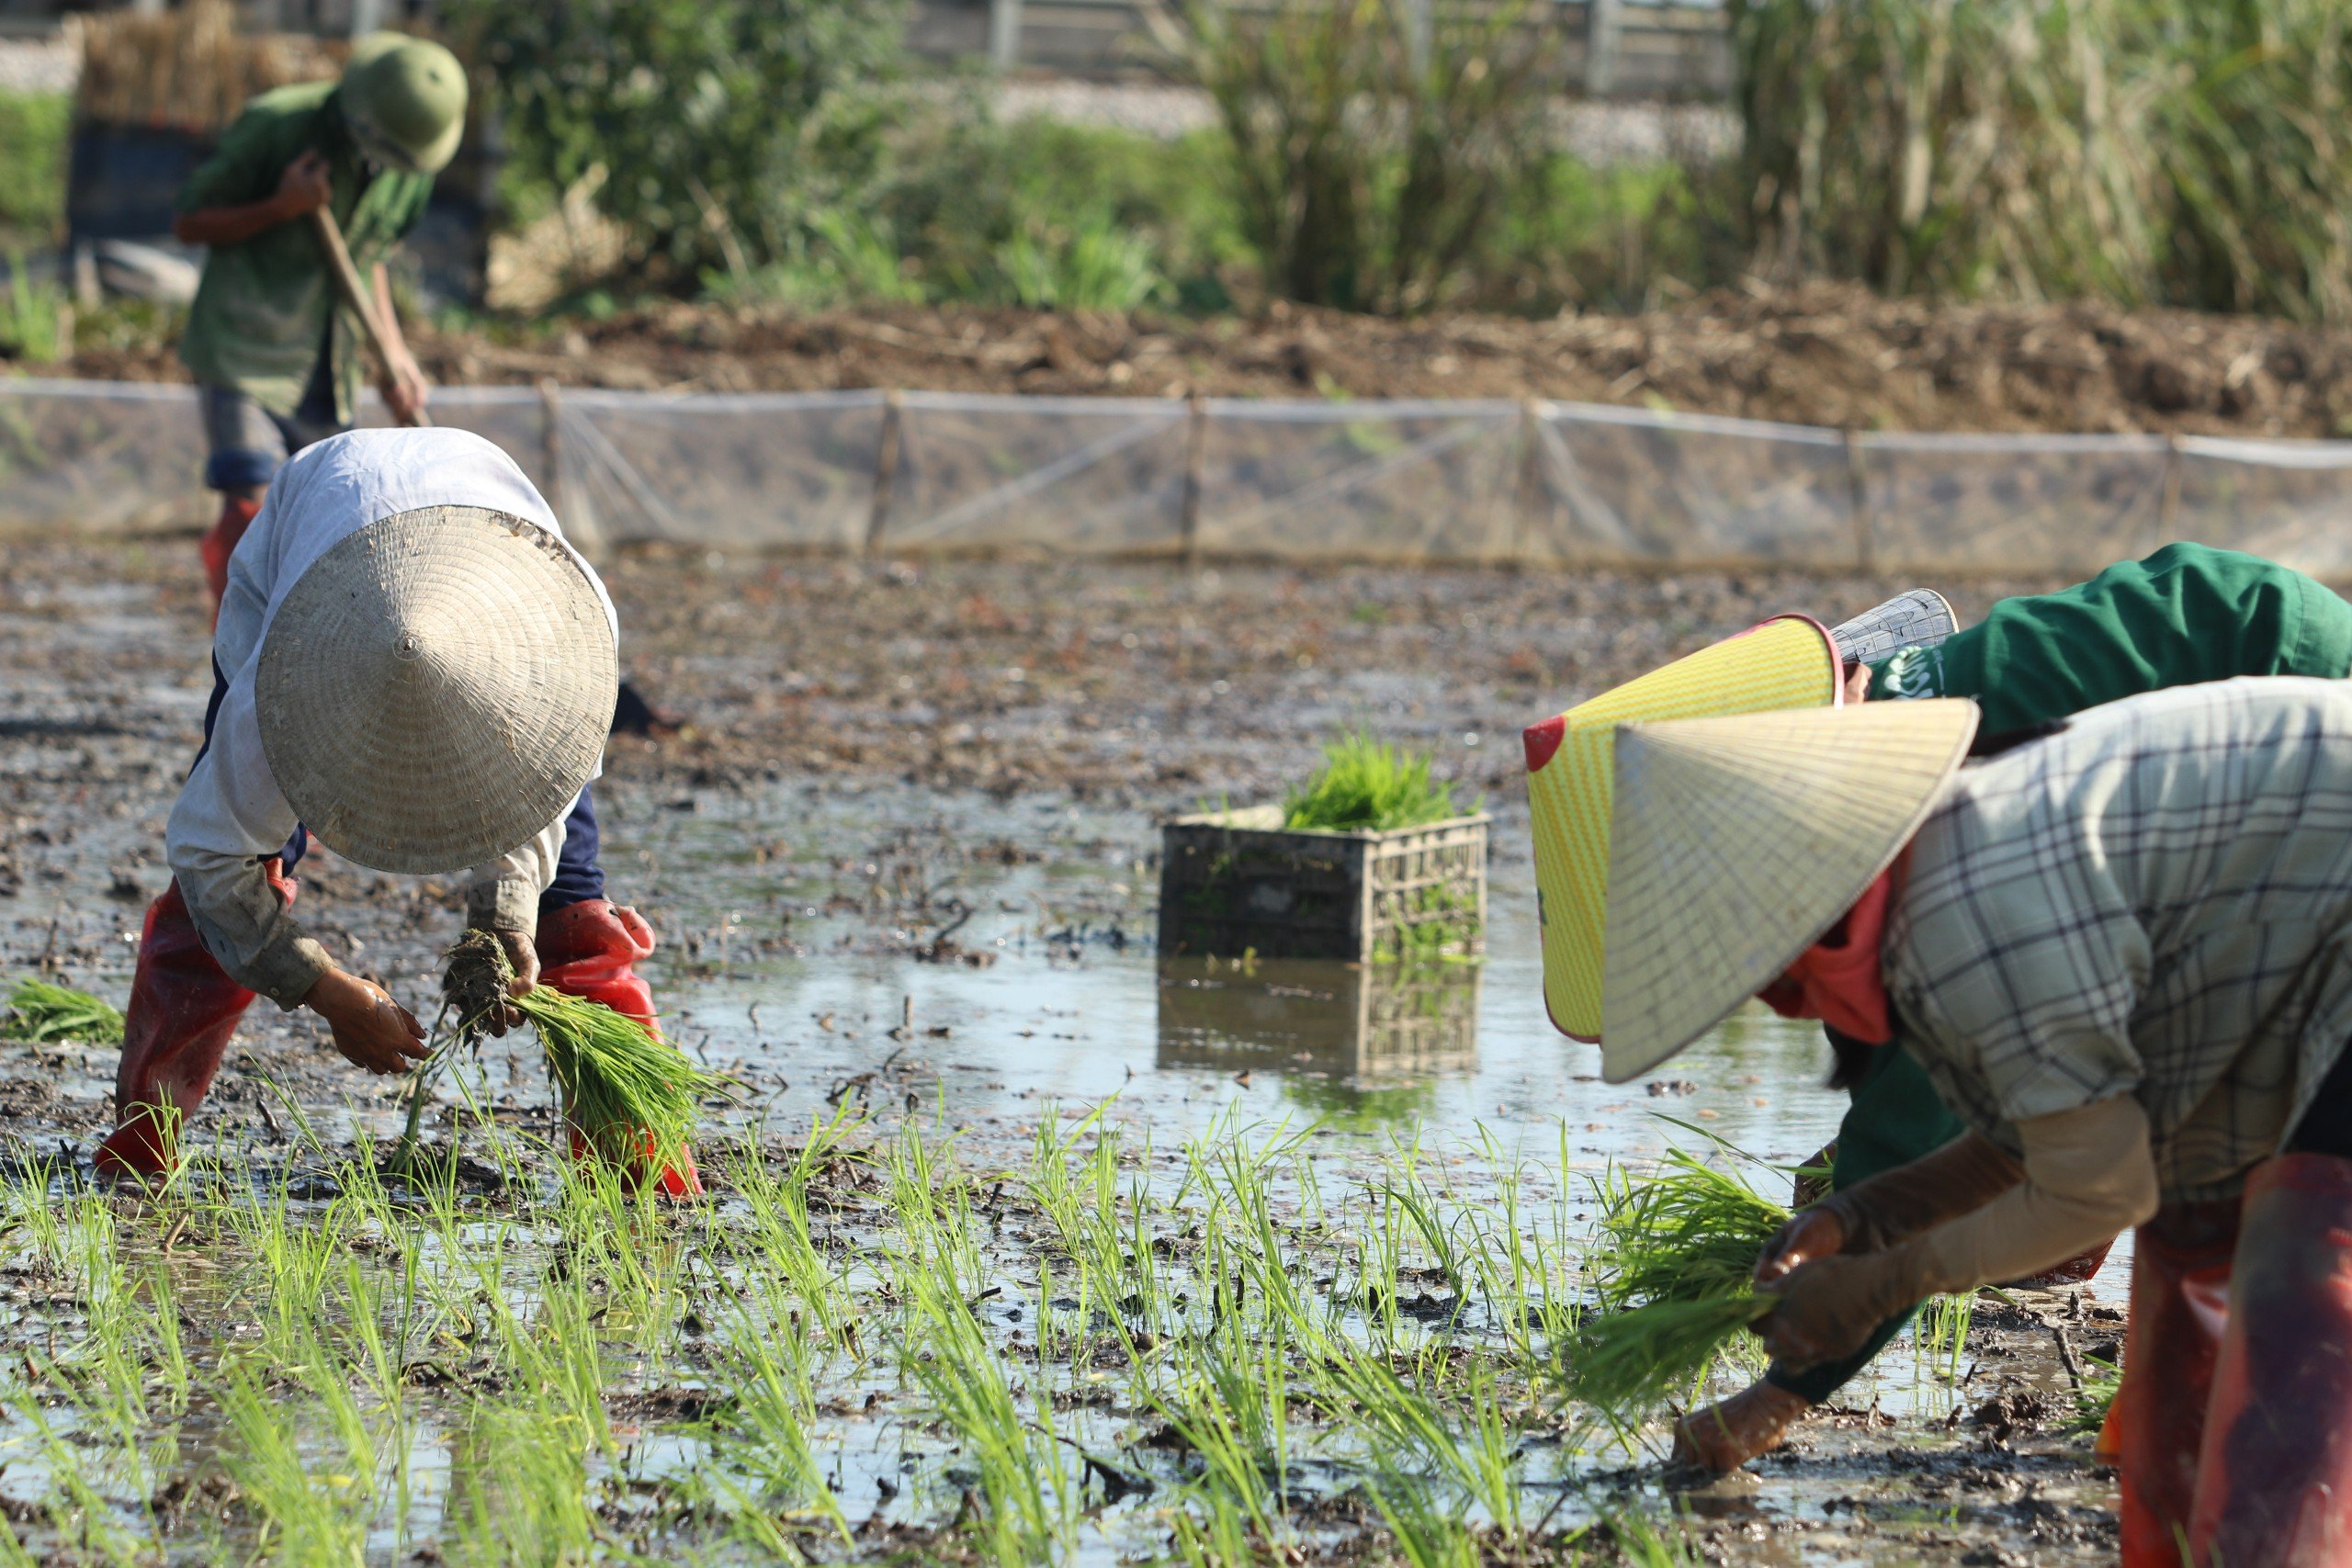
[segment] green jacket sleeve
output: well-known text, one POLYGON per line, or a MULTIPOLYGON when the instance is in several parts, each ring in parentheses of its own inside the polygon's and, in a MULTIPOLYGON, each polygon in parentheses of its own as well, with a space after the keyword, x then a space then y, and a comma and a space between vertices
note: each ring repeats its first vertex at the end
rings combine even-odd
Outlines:
POLYGON ((1984 709, 1984 730, 1992 735, 2049 723, 2098 705, 2171 686, 2249 675, 2289 674, 2343 679, 2352 668, 2352 605, 2305 574, 2251 555, 2186 543, 2167 547, 2140 561, 2117 564, 2086 582, 2049 594, 2015 597, 1998 602, 1982 621, 1933 648, 1905 650, 1874 668, 1869 695, 1874 700, 1940 696, 1973 696, 1984 709))

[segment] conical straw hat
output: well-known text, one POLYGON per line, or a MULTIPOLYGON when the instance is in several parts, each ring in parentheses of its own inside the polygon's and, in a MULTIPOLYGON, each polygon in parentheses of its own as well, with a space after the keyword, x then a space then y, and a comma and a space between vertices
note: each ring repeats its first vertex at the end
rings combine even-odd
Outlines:
POLYGON ((584 570, 547 531, 498 511, 439 505, 383 518, 339 541, 309 567, 279 603, 264 640, 254 685, 260 738, 277 784, 305 825, 333 849, 358 863, 394 873, 446 873, 485 863, 530 839, 565 809, 595 771, 616 700, 616 652, 608 617, 584 570))
POLYGON ((1603 1078, 1626 1082, 1667 1061, 1774 979, 1842 917, 1907 842, 1961 764, 1979 719, 1975 704, 1963 699, 1938 699, 1626 726, 1617 735, 1603 1010, 1603 1078))
POLYGON ((1601 1035, 1602 955, 1610 856, 1612 733, 1620 723, 1832 705, 1840 699, 1839 660, 1828 635, 1815 621, 1794 615, 1776 618, 1625 683, 1525 731, 1547 1010, 1556 1028, 1589 1043, 1601 1035))
POLYGON ((1958 630, 1958 618, 1944 597, 1934 590, 1914 588, 1831 628, 1830 636, 1846 662, 1875 664, 1906 649, 1936 646, 1958 630))

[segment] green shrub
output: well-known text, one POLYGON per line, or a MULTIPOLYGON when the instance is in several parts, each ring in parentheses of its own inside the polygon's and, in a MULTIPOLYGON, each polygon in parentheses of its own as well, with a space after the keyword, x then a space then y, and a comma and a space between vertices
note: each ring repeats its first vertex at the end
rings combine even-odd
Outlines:
POLYGON ((28 95, 0 91, 0 230, 10 230, 31 241, 50 241, 60 235, 63 224, 72 102, 65 95, 28 95))
POLYGON ((669 264, 689 278, 707 266, 739 276, 794 254, 811 214, 862 186, 878 154, 884 121, 877 90, 899 68, 901 6, 893 0, 585 0, 557 6, 531 0, 452 0, 449 30, 483 68, 509 143, 513 181, 544 194, 598 180, 597 206, 631 232, 644 264, 669 264))
POLYGON ((1374 0, 1284 0, 1269 14, 1235 12, 1220 0, 1190 0, 1180 23, 1162 20, 1162 37, 1216 103, 1225 134, 1227 168, 1244 230, 1271 292, 1305 302, 1355 310, 1415 310, 1438 302, 1472 257, 1487 226, 1541 159, 1551 140, 1546 118, 1561 39, 1550 6, 1512 0, 1488 6, 1435 6, 1418 35, 1406 8, 1374 0))

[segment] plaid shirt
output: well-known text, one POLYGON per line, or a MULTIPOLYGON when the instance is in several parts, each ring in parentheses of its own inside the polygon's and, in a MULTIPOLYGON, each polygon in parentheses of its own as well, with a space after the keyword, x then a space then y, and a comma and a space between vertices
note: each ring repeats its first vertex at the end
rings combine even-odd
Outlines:
POLYGON ((1948 1105, 1981 1134, 2018 1154, 2017 1122, 2132 1093, 2148 1114, 2160 1181, 2167 1201, 2231 1197, 2251 1166, 2278 1150, 2352 1032, 2352 684, 2275 676, 2176 688, 2090 709, 2058 735, 1966 768, 1916 837, 1882 953, 1900 1042, 1916 1055, 1948 1105))

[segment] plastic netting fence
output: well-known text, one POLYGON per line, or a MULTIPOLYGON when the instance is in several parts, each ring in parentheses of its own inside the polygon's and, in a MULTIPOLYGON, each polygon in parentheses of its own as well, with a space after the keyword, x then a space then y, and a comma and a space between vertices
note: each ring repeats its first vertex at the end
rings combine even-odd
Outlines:
MULTIPOLYGON (((2329 578, 2352 578, 2352 444, 2152 436, 1860 434, 1804 426, 1541 401, 1279 402, 867 393, 695 395, 451 388, 435 394, 435 418, 492 439, 514 456, 584 541, 843 551, 989 551, 1532 564, 1790 565, 1826 570, 2082 572, 2177 537, 2253 550, 2329 578)), ((193 391, 182 386, 0 380, 0 529, 101 531, 194 525, 207 518, 193 391)))

